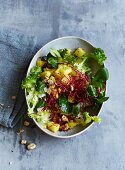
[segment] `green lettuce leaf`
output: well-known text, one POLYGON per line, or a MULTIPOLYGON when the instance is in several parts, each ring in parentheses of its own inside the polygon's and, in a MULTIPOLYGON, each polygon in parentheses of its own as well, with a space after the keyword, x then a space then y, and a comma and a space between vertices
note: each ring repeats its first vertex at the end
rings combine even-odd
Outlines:
POLYGON ((39 79, 40 75, 40 74, 42 70, 42 68, 38 66, 36 66, 32 68, 29 74, 22 82, 22 88, 25 89, 23 88, 29 89, 33 88, 36 83, 38 77, 39 79))
POLYGON ((93 52, 90 54, 90 57, 94 59, 99 63, 97 64, 103 65, 105 60, 107 59, 107 58, 104 52, 101 48, 94 48, 93 52))

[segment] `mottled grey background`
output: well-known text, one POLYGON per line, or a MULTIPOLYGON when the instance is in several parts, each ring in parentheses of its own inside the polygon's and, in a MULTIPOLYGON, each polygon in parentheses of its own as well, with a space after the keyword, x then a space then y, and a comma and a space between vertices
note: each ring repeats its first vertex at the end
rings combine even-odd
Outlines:
POLYGON ((49 41, 55 38, 68 35, 74 35, 82 37, 90 41, 95 45, 104 49, 108 57, 106 64, 110 72, 110 79, 108 83, 108 94, 110 99, 104 106, 101 114, 102 122, 100 125, 94 125, 90 130, 79 136, 71 139, 55 139, 44 134, 37 128, 25 128, 25 132, 20 136, 15 135, 19 127, 22 127, 22 122, 21 120, 14 129, 7 129, 0 126, 0 170, 125 170, 125 93, 125 15, 125 0, 11 0, 0 0, 0 24, 1 26, 17 28, 27 34, 37 35, 38 39, 38 46, 40 47, 49 41), (37 149, 32 151, 28 151, 21 145, 19 143, 20 138, 24 138, 37 144, 37 149), (12 165, 8 164, 12 161, 12 165))

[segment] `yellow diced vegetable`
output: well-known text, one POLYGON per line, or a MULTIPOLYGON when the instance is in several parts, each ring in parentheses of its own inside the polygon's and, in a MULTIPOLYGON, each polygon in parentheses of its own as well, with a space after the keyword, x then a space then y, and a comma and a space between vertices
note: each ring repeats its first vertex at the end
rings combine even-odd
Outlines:
POLYGON ((78 125, 78 123, 76 122, 68 122, 68 125, 70 129, 71 129, 78 125))
POLYGON ((70 80, 66 77, 63 77, 61 80, 62 84, 64 84, 64 85, 68 83, 69 81, 70 80))
POLYGON ((59 124, 53 122, 49 122, 47 127, 48 127, 49 130, 55 133, 59 130, 60 126, 59 124))
POLYGON ((69 75, 72 71, 72 68, 69 66, 62 64, 61 64, 57 67, 59 68, 55 71, 54 76, 58 78, 58 77, 61 78, 59 77, 64 77, 64 76, 68 77, 68 73, 69 75))
POLYGON ((61 74, 66 76, 67 75, 71 73, 72 72, 72 68, 66 65, 63 65, 59 67, 60 71, 61 74))
POLYGON ((73 69, 72 72, 71 71, 70 75, 75 76, 76 76, 76 73, 73 69))
POLYGON ((48 81, 49 85, 53 85, 54 84, 56 80, 55 81, 55 77, 51 76, 50 77, 48 81))
POLYGON ((74 55, 80 58, 81 57, 86 53, 82 48, 77 48, 74 53, 74 55))
POLYGON ((51 72, 49 71, 45 71, 41 73, 41 77, 44 79, 45 78, 49 78, 51 76, 51 72))
POLYGON ((41 73, 41 77, 44 79, 45 78, 49 78, 52 74, 54 70, 52 69, 47 69, 41 73))
POLYGON ((36 63, 37 65, 38 66, 43 67, 46 63, 46 61, 43 61, 39 58, 36 63))
POLYGON ((61 76, 59 72, 57 72, 57 69, 54 73, 53 71, 53 75, 57 80, 59 78, 60 80, 61 76))

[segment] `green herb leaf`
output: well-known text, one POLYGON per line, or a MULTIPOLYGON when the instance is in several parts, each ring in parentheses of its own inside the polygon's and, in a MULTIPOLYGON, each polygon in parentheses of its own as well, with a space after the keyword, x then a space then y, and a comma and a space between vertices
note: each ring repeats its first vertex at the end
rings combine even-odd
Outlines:
POLYGON ((89 123, 93 120, 94 122, 99 123, 101 122, 101 118, 98 116, 91 116, 90 117, 89 112, 85 112, 84 111, 83 116, 85 116, 85 120, 84 124, 88 124, 89 123))
POLYGON ((101 123, 101 118, 98 116, 93 116, 91 117, 94 122, 97 123, 101 123))
POLYGON ((83 115, 85 118, 85 124, 87 124, 91 122, 92 120, 91 115, 90 117, 89 112, 84 112, 83 115))
POLYGON ((52 67, 56 68, 58 64, 58 62, 57 58, 51 57, 48 58, 48 63, 52 65, 52 67))
POLYGON ((38 103, 39 98, 38 97, 38 93, 35 89, 34 86, 33 89, 32 87, 28 93, 27 93, 26 97, 28 104, 28 114, 33 113, 34 113, 34 108, 35 108, 37 103, 38 103))
POLYGON ((103 97, 96 100, 100 103, 102 103, 108 100, 110 98, 108 97, 103 97))
POLYGON ((107 68, 102 68, 100 69, 99 69, 94 77, 93 82, 106 82, 104 81, 108 80, 109 76, 109 72, 108 72, 107 68))
POLYGON ((74 65, 76 68, 78 70, 84 73, 86 72, 90 72, 91 70, 91 69, 88 65, 88 60, 87 62, 88 58, 84 56, 83 58, 80 58, 75 61, 74 65))
POLYGON ((99 63, 97 64, 103 65, 105 60, 107 59, 107 58, 104 52, 101 48, 94 48, 93 52, 90 54, 90 57, 94 59, 99 63))
POLYGON ((96 97, 97 95, 96 89, 93 85, 89 85, 89 88, 88 86, 87 90, 90 96, 92 96, 96 97))
POLYGON ((38 66, 36 66, 32 68, 29 74, 22 82, 22 88, 25 89, 23 88, 29 89, 33 88, 36 83, 38 77, 39 79, 40 75, 40 74, 42 70, 42 68, 38 66))
POLYGON ((59 52, 54 48, 51 48, 50 52, 52 56, 56 58, 60 58, 61 56, 59 52))
POLYGON ((40 94, 46 93, 44 91, 44 89, 46 86, 46 84, 42 81, 38 81, 36 89, 40 94))
POLYGON ((71 55, 71 51, 65 48, 63 49, 58 50, 58 51, 60 54, 62 58, 66 58, 64 57, 71 55))
POLYGON ((75 105, 73 105, 72 112, 73 116, 77 116, 80 112, 80 104, 79 103, 75 105))
POLYGON ((60 108, 62 112, 66 113, 70 113, 69 112, 71 109, 70 103, 68 101, 66 97, 67 96, 61 96, 58 101, 59 103, 60 108))
POLYGON ((41 100, 36 104, 35 109, 36 110, 38 108, 44 107, 46 104, 44 100, 41 100))

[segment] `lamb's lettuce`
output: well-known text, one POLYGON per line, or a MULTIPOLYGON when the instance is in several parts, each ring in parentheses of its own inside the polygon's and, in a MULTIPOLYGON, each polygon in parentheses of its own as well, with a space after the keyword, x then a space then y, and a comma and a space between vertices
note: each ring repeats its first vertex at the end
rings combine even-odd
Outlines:
POLYGON ((109 74, 108 69, 104 67, 105 68, 100 68, 95 75, 93 79, 93 82, 104 82, 109 79, 109 74))

